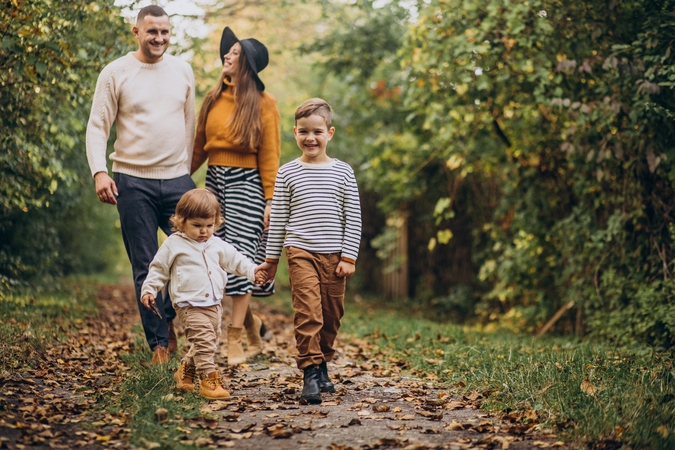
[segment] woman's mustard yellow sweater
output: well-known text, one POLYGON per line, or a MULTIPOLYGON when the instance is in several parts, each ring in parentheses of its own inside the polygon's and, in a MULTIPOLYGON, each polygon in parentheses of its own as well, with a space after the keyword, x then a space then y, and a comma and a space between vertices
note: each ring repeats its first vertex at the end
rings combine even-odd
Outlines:
POLYGON ((260 146, 257 149, 238 145, 229 140, 225 124, 235 108, 233 89, 228 88, 223 91, 221 95, 214 103, 207 116, 205 126, 197 128, 191 167, 192 174, 208 159, 208 165, 244 168, 258 168, 261 176, 265 198, 270 200, 273 196, 274 186, 280 158, 280 131, 279 126, 280 118, 275 99, 269 93, 261 92, 261 105, 263 134, 260 146))

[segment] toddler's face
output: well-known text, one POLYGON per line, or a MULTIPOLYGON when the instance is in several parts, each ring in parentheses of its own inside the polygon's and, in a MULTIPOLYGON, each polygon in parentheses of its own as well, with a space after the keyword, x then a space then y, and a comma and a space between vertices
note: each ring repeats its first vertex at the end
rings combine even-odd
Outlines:
POLYGON ((199 242, 206 242, 214 233, 215 229, 216 217, 207 219, 201 218, 192 218, 184 220, 184 231, 188 237, 199 242))

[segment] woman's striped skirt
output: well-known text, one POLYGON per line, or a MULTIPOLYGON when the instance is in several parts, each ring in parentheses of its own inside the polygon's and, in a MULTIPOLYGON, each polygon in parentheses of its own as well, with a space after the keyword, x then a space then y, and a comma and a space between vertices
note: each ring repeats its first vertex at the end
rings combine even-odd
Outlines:
MULTIPOLYGON (((206 187, 217 195, 220 203, 225 222, 215 234, 233 246, 257 265, 261 264, 265 259, 267 233, 264 229, 264 211, 266 203, 260 175, 258 169, 252 169, 216 166, 208 166, 206 178, 206 187)), ((264 285, 256 285, 252 283, 245 277, 228 274, 228 281, 224 295, 230 296, 242 295, 252 292, 254 296, 267 296, 274 293, 274 280, 264 285)))

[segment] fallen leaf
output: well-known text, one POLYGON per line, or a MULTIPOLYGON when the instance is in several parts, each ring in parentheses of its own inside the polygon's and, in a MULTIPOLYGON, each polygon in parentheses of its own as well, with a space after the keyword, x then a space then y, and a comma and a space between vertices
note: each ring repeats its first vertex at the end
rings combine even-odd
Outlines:
POLYGON ((161 422, 165 421, 168 417, 168 412, 169 411, 164 408, 158 408, 155 412, 155 419, 157 422, 161 422))
POLYGON ((586 379, 581 383, 580 387, 581 391, 591 396, 594 396, 597 391, 597 390, 591 383, 588 379, 586 379))
POLYGON ((460 423, 455 420, 454 419, 451 423, 443 427, 446 429, 450 431, 464 430, 464 426, 460 423))

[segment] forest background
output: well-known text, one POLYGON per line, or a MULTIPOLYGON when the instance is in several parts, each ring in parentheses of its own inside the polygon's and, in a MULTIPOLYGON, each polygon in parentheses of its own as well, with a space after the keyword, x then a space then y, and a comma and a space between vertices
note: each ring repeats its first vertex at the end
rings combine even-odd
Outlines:
MULTIPOLYGON (((230 25, 240 37, 255 36, 270 47, 270 65, 261 76, 278 102, 282 117, 282 163, 298 155, 292 136, 292 113, 304 98, 322 96, 335 108, 337 133, 328 152, 354 166, 361 188, 364 216, 363 247, 353 291, 375 299, 381 290, 381 273, 392 269, 389 256, 396 238, 398 219, 405 218, 409 239, 407 257, 410 269, 409 300, 400 304, 442 319, 473 320, 489 329, 536 330, 564 305, 574 305, 556 325, 558 332, 600 336, 624 345, 636 340, 662 349, 675 345, 675 309, 673 305, 675 139, 673 85, 675 81, 675 2, 666 0, 592 0, 580 3, 551 0, 301 1, 303 0, 198 2, 205 12, 200 19, 213 30, 205 36, 178 38, 170 51, 189 59, 197 76, 198 105, 219 71, 218 42, 223 25, 230 25)), ((0 280, 3 292, 22 286, 34 286, 73 274, 125 272, 116 210, 97 201, 85 156, 84 135, 97 75, 104 65, 136 47, 129 27, 114 0, 13 0, 0 3, 0 280)))

